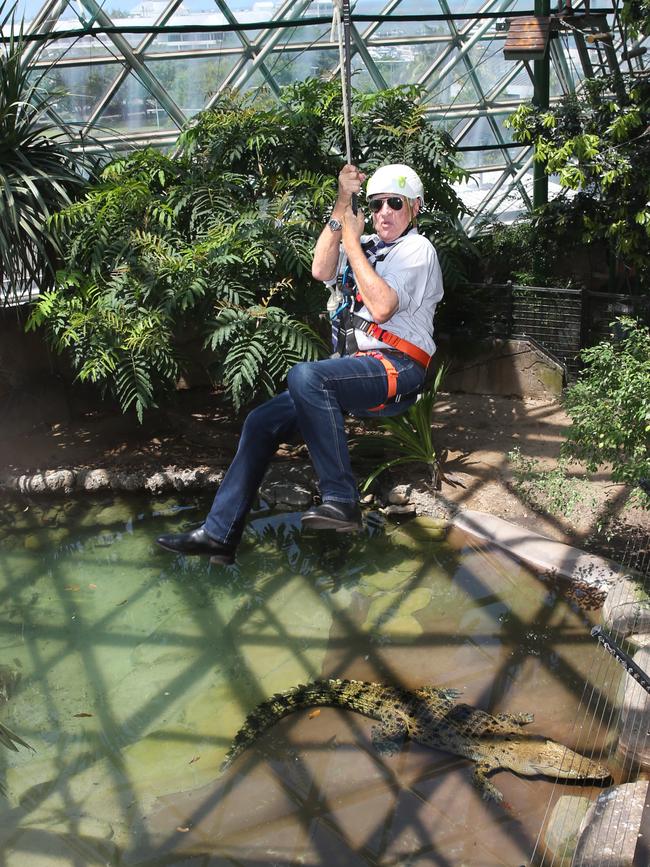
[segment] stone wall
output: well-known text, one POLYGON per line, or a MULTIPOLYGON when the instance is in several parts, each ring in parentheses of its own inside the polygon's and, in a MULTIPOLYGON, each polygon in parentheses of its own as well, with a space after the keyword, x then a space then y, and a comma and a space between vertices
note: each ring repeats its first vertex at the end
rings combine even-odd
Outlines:
POLYGON ((533 341, 523 339, 495 340, 488 343, 482 343, 472 357, 459 359, 454 354, 452 345, 441 342, 440 349, 441 357, 451 366, 444 380, 444 391, 523 398, 544 399, 559 399, 565 382, 565 369, 533 341))

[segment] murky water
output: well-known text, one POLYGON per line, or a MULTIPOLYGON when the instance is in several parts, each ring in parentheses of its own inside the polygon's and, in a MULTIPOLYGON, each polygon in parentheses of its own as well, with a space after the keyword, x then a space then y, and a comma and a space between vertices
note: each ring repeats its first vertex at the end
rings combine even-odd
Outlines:
MULTIPOLYGON (((202 559, 174 557, 153 545, 158 533, 184 530, 200 521, 208 502, 134 499, 0 505, 0 719, 33 745, 35 752, 0 749, 0 866, 5 867, 72 865, 309 864, 313 865, 430 864, 457 867, 527 864, 550 800, 567 793, 595 795, 596 790, 497 773, 492 779, 511 807, 484 802, 472 784, 470 762, 411 743, 392 756, 379 755, 371 744, 372 721, 353 713, 324 708, 319 713, 299 712, 283 720, 219 780, 216 772, 235 732, 254 705, 274 692, 320 677, 346 677, 414 686, 425 684, 462 689, 463 700, 487 710, 536 713, 532 730, 586 751, 609 744, 609 732, 577 709, 601 653, 589 637, 590 615, 563 601, 554 590, 506 556, 445 533, 426 521, 384 526, 377 515, 366 532, 354 535, 300 532, 298 515, 260 515, 252 520, 235 567, 214 567, 202 559)), ((598 683, 604 716, 617 684, 598 683)))

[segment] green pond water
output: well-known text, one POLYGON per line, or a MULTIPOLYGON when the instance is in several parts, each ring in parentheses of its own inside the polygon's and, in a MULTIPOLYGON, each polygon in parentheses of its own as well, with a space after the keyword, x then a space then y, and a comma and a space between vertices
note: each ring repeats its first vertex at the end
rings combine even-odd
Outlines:
MULTIPOLYGON (((300 533, 299 514, 254 514, 233 568, 211 566, 205 559, 174 557, 153 544, 157 535, 198 525, 210 499, 106 499, 60 500, 52 503, 5 501, 0 507, 0 719, 34 747, 13 752, 0 747, 0 864, 4 867, 72 865, 433 864, 451 867, 523 864, 532 849, 551 796, 559 786, 502 772, 493 779, 514 809, 483 802, 472 786, 468 761, 409 744, 396 756, 378 756, 370 743, 371 722, 355 714, 330 709, 296 714, 282 721, 218 780, 218 768, 235 733, 252 707, 272 693, 318 677, 347 677, 417 686, 425 683, 462 689, 463 700, 491 711, 533 711, 536 731, 581 748, 607 745, 609 733, 585 718, 576 726, 577 708, 598 653, 588 635, 591 616, 564 601, 556 591, 508 557, 452 534, 428 518, 392 526, 371 513, 364 533, 300 533)), ((600 686, 605 704, 617 685, 600 686)))

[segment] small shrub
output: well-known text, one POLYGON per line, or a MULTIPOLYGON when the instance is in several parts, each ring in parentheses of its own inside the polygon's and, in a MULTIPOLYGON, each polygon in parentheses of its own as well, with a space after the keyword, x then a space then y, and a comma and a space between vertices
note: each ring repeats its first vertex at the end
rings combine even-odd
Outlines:
POLYGON ((634 319, 624 317, 613 323, 616 337, 580 352, 585 367, 576 383, 568 389, 565 395, 565 406, 572 423, 568 431, 564 454, 572 458, 584 461, 589 471, 594 471, 606 465, 611 466, 613 480, 632 486, 635 499, 646 508, 650 508, 650 329, 634 319))
POLYGON ((537 460, 522 455, 518 447, 509 452, 507 456, 513 472, 515 489, 521 498, 534 510, 555 515, 570 516, 587 503, 593 507, 596 502, 595 497, 589 491, 589 481, 570 477, 568 473, 568 459, 560 458, 556 467, 552 469, 543 468, 537 460))

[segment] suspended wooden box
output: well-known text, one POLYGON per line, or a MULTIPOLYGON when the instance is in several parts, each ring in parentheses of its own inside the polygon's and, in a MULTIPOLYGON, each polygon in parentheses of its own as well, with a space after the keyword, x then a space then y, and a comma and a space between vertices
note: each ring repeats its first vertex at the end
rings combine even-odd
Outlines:
POLYGON ((510 19, 508 33, 504 47, 504 59, 509 60, 538 60, 543 58, 546 52, 550 36, 551 26, 551 16, 529 16, 510 19))

